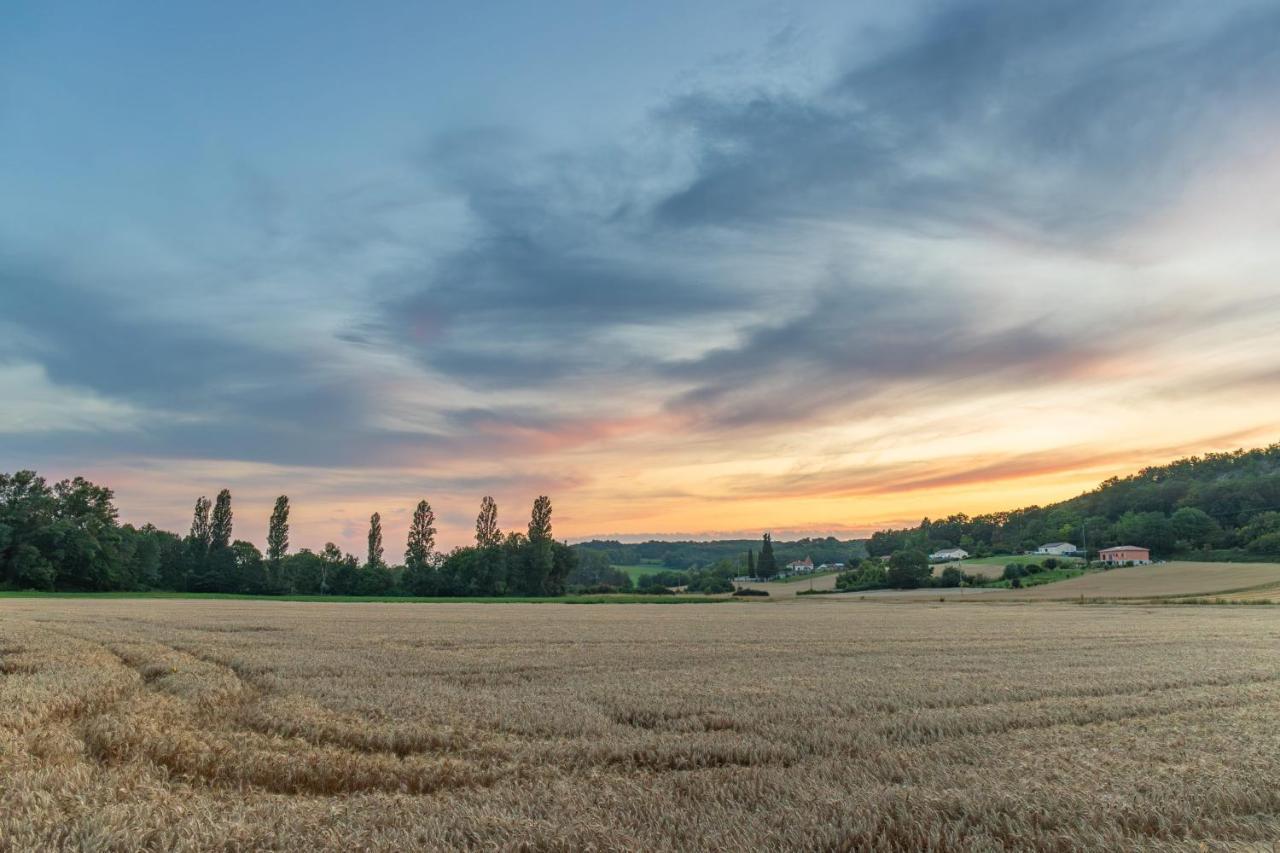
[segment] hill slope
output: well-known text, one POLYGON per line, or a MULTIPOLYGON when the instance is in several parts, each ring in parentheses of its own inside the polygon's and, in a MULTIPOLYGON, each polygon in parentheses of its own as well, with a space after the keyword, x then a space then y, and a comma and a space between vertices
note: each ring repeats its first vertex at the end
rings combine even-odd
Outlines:
POLYGON ((1090 492, 1059 503, 973 517, 958 515, 932 521, 926 518, 918 527, 877 532, 867 544, 871 555, 885 555, 906 547, 929 551, 948 546, 960 546, 975 554, 1016 553, 1052 541, 1067 541, 1093 549, 1114 544, 1131 544, 1149 547, 1159 556, 1181 555, 1225 559, 1280 557, 1280 443, 1270 447, 1192 457, 1165 465, 1146 468, 1129 477, 1109 479, 1090 492))

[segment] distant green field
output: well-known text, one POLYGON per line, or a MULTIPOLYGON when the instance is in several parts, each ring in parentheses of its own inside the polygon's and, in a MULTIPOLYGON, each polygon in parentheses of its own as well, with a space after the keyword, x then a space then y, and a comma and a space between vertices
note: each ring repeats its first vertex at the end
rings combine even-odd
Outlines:
POLYGON ((826 577, 833 575, 839 575, 841 571, 827 571, 805 574, 799 574, 793 575, 783 578, 772 578, 767 582, 774 583, 780 583, 797 584, 814 579, 826 577))
MULTIPOLYGON (((988 557, 972 558, 961 561, 961 565, 994 565, 1003 566, 1013 563, 1020 565, 1026 565, 1032 563, 1043 564, 1044 560, 1050 559, 1052 555, 1002 555, 988 557)), ((1073 562, 1082 562, 1079 558, 1069 557, 1052 557, 1060 563, 1073 562)))
MULTIPOLYGON (((1021 579, 1022 589, 1062 581, 1081 576, 1087 572, 1083 567, 1069 567, 1042 571, 1025 577, 1021 579)), ((1011 588, 1011 582, 1002 580, 992 582, 987 586, 1002 588, 1011 588)))
POLYGON ((262 596, 243 594, 160 592, 53 592, 0 590, 0 598, 49 599, 65 598, 132 599, 245 600, 329 603, 469 603, 503 604, 520 603, 603 604, 647 604, 709 603, 719 600, 701 595, 675 595, 614 594, 570 595, 555 597, 440 597, 301 595, 262 596))
POLYGON ((633 583, 638 582, 641 577, 666 571, 673 571, 660 564, 637 564, 635 565, 615 565, 613 568, 623 571, 630 577, 633 583))

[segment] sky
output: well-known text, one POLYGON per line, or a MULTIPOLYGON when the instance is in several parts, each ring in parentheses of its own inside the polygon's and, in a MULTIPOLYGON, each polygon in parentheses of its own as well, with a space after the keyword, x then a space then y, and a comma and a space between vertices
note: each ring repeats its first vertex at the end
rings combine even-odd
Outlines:
POLYGON ((1267 444, 1280 437, 1280 3, 1077 0, 878 2, 398 2, 6 2, 0 34, 0 472, 32 467, 51 479, 80 474, 115 488, 123 520, 186 531, 195 497, 232 489, 238 537, 261 543, 275 496, 290 495, 294 547, 335 542, 359 554, 371 512, 380 511, 393 556, 418 499, 432 502, 444 548, 468 542, 482 495, 496 497, 501 527, 522 530, 536 495, 551 495, 558 538, 852 535, 956 512, 974 514, 1069 498, 1108 477, 1187 455, 1267 444))

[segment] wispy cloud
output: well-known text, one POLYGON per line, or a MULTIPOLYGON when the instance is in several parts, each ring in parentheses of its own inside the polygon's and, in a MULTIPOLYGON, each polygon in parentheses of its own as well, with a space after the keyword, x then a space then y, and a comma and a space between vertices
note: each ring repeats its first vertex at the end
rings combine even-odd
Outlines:
MULTIPOLYGON (((286 488, 311 507, 314 539, 332 522, 356 538, 363 510, 408 505, 424 492, 448 498, 444 535, 464 540, 473 502, 490 491, 514 507, 541 490, 556 490, 566 533, 743 530, 765 525, 850 530, 942 501, 1033 500, 1141 459, 1280 427, 1275 418, 1275 250, 1268 225, 1280 162, 1269 149, 1280 85, 1280 12, 1273 3, 949 1, 864 14, 840 9, 846 40, 799 10, 663 79, 612 92, 609 103, 631 105, 626 123, 584 114, 603 96, 579 76, 550 89, 503 71, 505 110, 486 114, 483 100, 441 113, 453 67, 408 102, 374 72, 352 68, 352 88, 277 117, 248 109, 243 97, 161 99, 181 119, 154 133, 146 170, 111 146, 99 171, 84 158, 49 154, 42 180, 62 190, 0 201, 0 383, 9 404, 0 417, 0 469, 29 465, 120 476, 129 499, 208 492, 222 475, 254 501, 286 488)), ((32 48, 0 59, 25 125, 72 147, 89 116, 122 139, 138 132, 92 101, 99 81, 68 63, 60 101, 48 101, 33 83, 48 60, 32 48)), ((39 159, 31 146, 0 161, 0 180, 30 185, 3 164, 39 159)), ((23 144, 19 133, 0 141, 0 154, 23 144)))

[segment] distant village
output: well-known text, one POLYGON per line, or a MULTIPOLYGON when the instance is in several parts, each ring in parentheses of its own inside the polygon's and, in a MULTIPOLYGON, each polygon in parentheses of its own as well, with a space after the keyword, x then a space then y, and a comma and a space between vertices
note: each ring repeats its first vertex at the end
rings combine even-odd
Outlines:
MULTIPOLYGON (((1120 545, 1099 550, 1095 561, 1107 566, 1146 565, 1152 562, 1149 549, 1141 546, 1120 545)), ((807 557, 787 563, 774 579, 780 579, 845 571, 848 567, 844 562, 829 562, 815 565, 811 558, 807 557)), ((1065 542, 1054 542, 1044 544, 1025 554, 1048 557, 1070 557, 1087 559, 1087 554, 1073 543, 1065 542)), ((972 555, 963 548, 954 547, 937 550, 927 556, 931 564, 957 563, 969 559, 972 555)), ((739 582, 762 580, 758 578, 744 576, 733 579, 739 582)))

